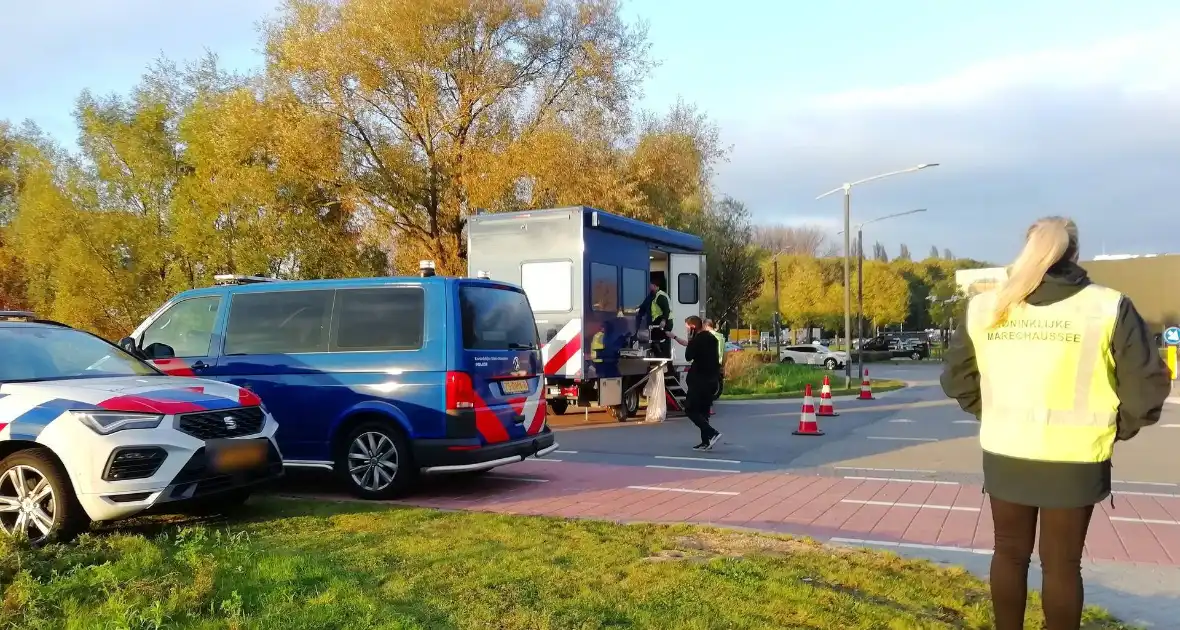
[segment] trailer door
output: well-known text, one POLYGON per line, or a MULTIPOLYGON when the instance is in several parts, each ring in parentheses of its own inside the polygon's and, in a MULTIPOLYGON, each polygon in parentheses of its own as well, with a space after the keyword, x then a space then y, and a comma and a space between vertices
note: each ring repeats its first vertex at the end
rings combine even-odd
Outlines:
MULTIPOLYGON (((698 315, 703 319, 705 315, 706 296, 705 289, 705 255, 671 254, 669 258, 669 277, 668 281, 674 332, 682 338, 687 338, 687 327, 684 320, 691 315, 698 315)), ((674 364, 686 364, 683 346, 672 342, 674 364)))

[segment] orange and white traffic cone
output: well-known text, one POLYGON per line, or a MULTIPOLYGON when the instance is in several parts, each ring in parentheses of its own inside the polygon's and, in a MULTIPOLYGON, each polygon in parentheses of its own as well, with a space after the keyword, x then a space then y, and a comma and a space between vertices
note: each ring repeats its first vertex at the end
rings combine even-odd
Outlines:
POLYGON ((805 386, 805 394, 799 424, 797 430, 793 432, 793 435, 806 436, 821 436, 825 433, 820 430, 816 418, 815 407, 813 402, 811 384, 805 386))
POLYGON ((820 400, 818 410, 816 414, 819 417, 834 417, 839 415, 834 409, 829 376, 824 376, 820 396, 820 400))
POLYGON ((865 370, 863 379, 862 381, 860 393, 858 397, 859 400, 873 400, 874 398, 872 394, 869 374, 868 370, 865 370))

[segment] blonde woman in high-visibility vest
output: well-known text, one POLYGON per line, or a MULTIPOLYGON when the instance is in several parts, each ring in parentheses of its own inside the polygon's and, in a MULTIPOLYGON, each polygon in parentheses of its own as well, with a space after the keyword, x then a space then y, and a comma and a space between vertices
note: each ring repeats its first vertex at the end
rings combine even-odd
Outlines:
POLYGON ((1087 530, 1096 504, 1111 496, 1111 458, 1117 441, 1131 439, 1144 427, 1157 422, 1170 389, 1167 372, 1143 320, 1129 299, 1115 290, 1093 284, 1079 265, 1078 229, 1068 218, 1051 217, 1038 220, 1027 232, 1024 248, 1009 269, 1008 279, 997 288, 970 299, 964 321, 951 343, 941 381, 944 392, 979 419, 985 490, 989 496, 996 535, 990 578, 996 630, 1016 630, 1024 627, 1027 575, 1039 520, 1045 626, 1051 630, 1079 629, 1084 595, 1080 565, 1087 530))

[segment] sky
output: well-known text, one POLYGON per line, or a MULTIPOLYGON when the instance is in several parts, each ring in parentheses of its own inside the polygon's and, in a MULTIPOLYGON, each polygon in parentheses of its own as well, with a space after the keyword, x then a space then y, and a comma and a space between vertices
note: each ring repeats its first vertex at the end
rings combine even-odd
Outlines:
MULTIPOLYGON (((645 85, 642 107, 663 112, 681 96, 711 116, 731 153, 717 171, 716 190, 745 202, 759 222, 817 225, 833 233, 842 228, 841 196, 814 197, 841 184, 927 162, 941 166, 856 186, 851 195, 851 224, 922 207, 926 212, 866 225, 865 242, 882 241, 893 256, 903 242, 919 258, 933 245, 959 256, 1005 263, 1017 254, 1025 228, 1040 215, 1070 215, 1079 224, 1084 258, 1104 253, 1180 253, 1180 219, 1174 186, 1180 164, 1180 7, 1169 0, 1106 1, 998 0, 971 3, 924 0, 804 2, 800 0, 624 0, 627 16, 648 23, 652 55, 660 62, 645 85)), ((181 4, 159 0, 51 0, 41 3, 0 0, 0 120, 32 119, 63 142, 74 141, 73 102, 84 87, 99 93, 128 91, 154 58, 193 59, 211 49, 228 67, 245 70, 261 65, 257 27, 278 5, 273 0, 206 0, 181 4)))

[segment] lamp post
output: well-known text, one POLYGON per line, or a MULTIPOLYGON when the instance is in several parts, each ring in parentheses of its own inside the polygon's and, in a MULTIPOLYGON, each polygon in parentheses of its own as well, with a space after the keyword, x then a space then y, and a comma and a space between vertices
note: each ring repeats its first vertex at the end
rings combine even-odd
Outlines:
MULTIPOLYGON (((858 341, 863 340, 863 234, 862 230, 865 225, 922 212, 926 212, 926 208, 921 208, 883 216, 862 222, 856 226, 857 236, 857 274, 858 288, 857 321, 858 341)), ((858 378, 863 382, 864 375, 863 352, 859 352, 857 357, 858 371, 858 378)), ((851 347, 847 350, 851 353, 851 347)))
MULTIPOLYGON (((845 346, 847 351, 851 352, 851 300, 850 277, 850 197, 852 188, 861 184, 893 176, 914 172, 939 165, 938 163, 924 163, 905 169, 884 173, 842 185, 816 197, 816 201, 838 192, 843 192, 844 258, 844 316, 845 346)), ((845 370, 846 374, 845 388, 851 388, 851 362, 847 361, 845 370)))

